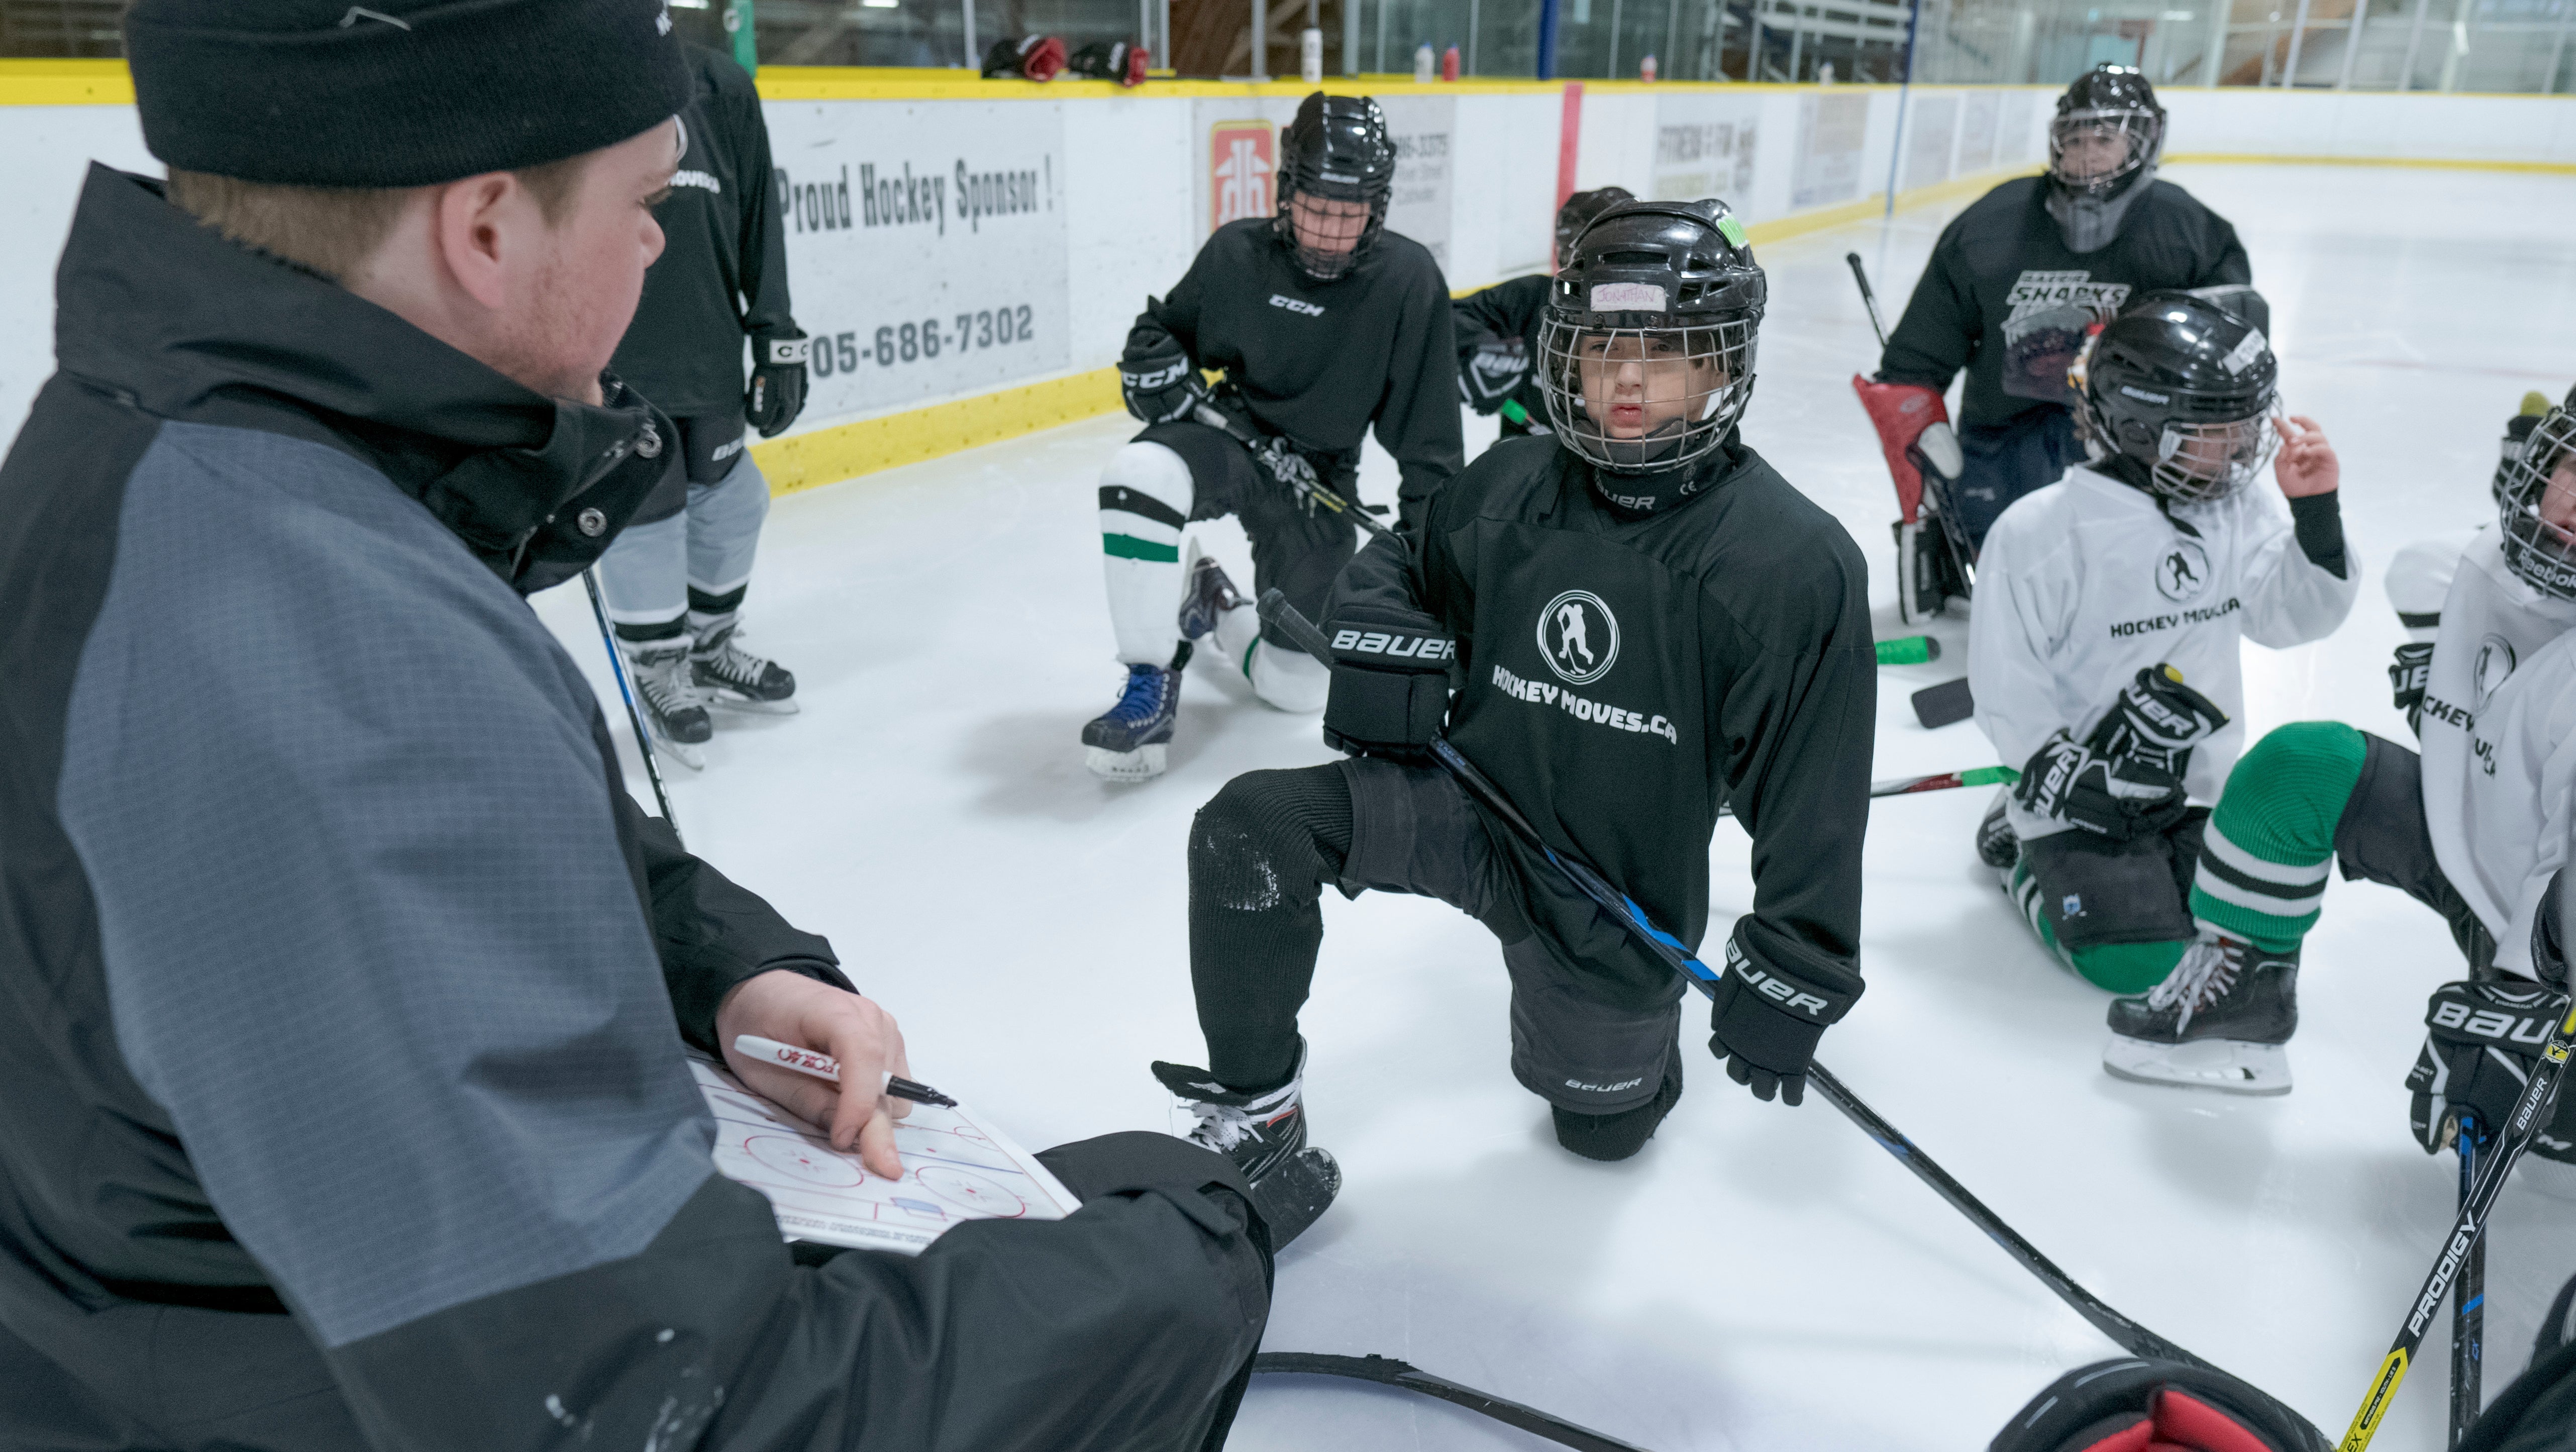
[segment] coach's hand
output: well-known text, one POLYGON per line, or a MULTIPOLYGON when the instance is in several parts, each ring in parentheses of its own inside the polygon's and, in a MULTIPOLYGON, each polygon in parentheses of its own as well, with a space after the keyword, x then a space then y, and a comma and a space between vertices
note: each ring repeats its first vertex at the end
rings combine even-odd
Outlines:
POLYGON ((910 1078, 903 1037, 892 1016, 871 1000, 787 970, 770 970, 735 985, 719 1007, 715 1024, 727 1066, 749 1087, 827 1132, 832 1147, 846 1152, 855 1145, 867 1170, 889 1179, 901 1178, 902 1168, 893 1137, 893 1120, 909 1114, 910 1104, 878 1093, 886 1072, 910 1078), (842 1065, 840 1085, 738 1055, 731 1045, 745 1033, 829 1055, 842 1065))

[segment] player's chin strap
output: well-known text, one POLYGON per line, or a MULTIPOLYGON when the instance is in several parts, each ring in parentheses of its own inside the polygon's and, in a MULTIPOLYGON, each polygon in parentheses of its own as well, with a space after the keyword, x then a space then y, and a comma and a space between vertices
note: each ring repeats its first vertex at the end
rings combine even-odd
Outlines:
POLYGON ((1633 1444, 1596 1432, 1519 1403, 1491 1395, 1422 1371, 1406 1362, 1372 1354, 1365 1357, 1306 1353, 1263 1353, 1256 1356, 1253 1369, 1256 1374, 1304 1374, 1345 1377, 1410 1390, 1451 1402, 1556 1444, 1589 1452, 1646 1452, 1633 1444))

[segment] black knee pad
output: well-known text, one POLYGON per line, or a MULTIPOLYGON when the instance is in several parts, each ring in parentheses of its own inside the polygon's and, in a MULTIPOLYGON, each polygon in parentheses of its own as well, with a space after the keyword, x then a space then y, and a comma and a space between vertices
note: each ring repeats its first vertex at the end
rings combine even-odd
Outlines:
POLYGON ((1637 1154, 1681 1096, 1682 1082, 1678 1051, 1666 1069, 1655 1096, 1649 1102, 1624 1112, 1602 1115, 1588 1115, 1550 1106, 1558 1143, 1580 1157, 1600 1161, 1620 1161, 1637 1154))

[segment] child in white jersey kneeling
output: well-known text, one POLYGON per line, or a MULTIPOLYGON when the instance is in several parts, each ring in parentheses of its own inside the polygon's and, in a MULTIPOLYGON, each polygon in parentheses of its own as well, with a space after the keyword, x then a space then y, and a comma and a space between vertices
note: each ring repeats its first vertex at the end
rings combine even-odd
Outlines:
MULTIPOLYGON (((2445 1149, 2460 1132, 2484 1140, 2504 1121, 2565 1001, 2566 967, 2554 887, 2566 854, 2576 780, 2576 421, 2562 405, 2509 447, 2495 484, 2501 526, 2410 544, 2392 563, 2386 589, 2410 635, 2390 671, 2395 701, 2418 731, 2421 753, 2339 722, 2294 722, 2265 735, 2235 766, 2209 833, 2190 899, 2216 968, 2204 978, 2172 985, 2165 996, 2194 1015, 2188 1033, 2216 1023, 2201 1053, 2234 1056, 2230 1013, 2246 982, 2225 966, 2246 956, 2292 957, 2318 918, 2329 868, 2402 890, 2445 917, 2470 976, 2435 989, 2426 1013, 2428 1039, 2409 1077, 2412 1128, 2427 1151, 2445 1149)), ((2556 1118, 2539 1129, 2519 1176, 2576 1191, 2576 1096, 2561 1095, 2556 1118)), ((2122 1004, 2115 1006, 2107 1067, 2124 1054, 2122 1004)))
MULTIPOLYGON (((2348 613, 2358 588, 2339 522, 2337 457, 2313 420, 2277 417, 2277 364, 2258 328, 2192 293, 2147 293, 2092 340, 2071 377, 2090 461, 2007 508, 1987 537, 1970 637, 1970 674, 1978 721, 2007 762, 2028 763, 1980 824, 1977 847, 2061 963, 2095 985, 2131 995, 2173 980, 2200 934, 2188 902, 2209 809, 2242 743, 2240 640, 2285 648, 2329 635, 2348 613), (2251 487, 2277 448, 2275 491, 2251 487)), ((2290 1014, 2294 959, 2272 967, 2262 1000, 2290 1014)), ((2167 1056, 2182 1044, 2177 1034, 2155 1048, 2167 1056)), ((2143 1064, 2138 1077, 2171 1077, 2143 1064)))

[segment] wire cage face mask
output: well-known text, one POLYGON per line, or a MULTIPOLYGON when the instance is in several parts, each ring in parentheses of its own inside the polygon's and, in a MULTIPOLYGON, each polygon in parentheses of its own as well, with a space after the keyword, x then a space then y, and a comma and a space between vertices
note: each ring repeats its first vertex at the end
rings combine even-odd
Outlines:
POLYGON ((2503 552, 2507 566, 2536 591, 2558 599, 2576 599, 2576 418, 2562 409, 2552 409, 2535 428, 2518 455, 2500 469, 2499 505, 2503 552))
POLYGON ((2103 196, 2116 188, 2123 180, 2157 158, 2163 133, 2163 117, 2150 110, 2135 108, 2077 110, 2055 118, 2049 132, 2049 174, 2058 187, 2077 196, 2103 196), (2087 177, 2070 171, 2067 156, 2069 149, 2084 150, 2087 138, 2113 138, 2124 144, 2124 155, 2115 165, 2087 177))
POLYGON ((1386 195, 1341 197, 1283 190, 1275 222, 1276 233, 1287 245, 1299 270, 1319 281, 1334 281, 1355 270, 1371 251, 1383 229, 1386 210, 1386 195), (1328 215, 1319 207, 1308 215, 1307 227, 1331 240, 1349 239, 1353 245, 1344 252, 1310 246, 1300 232, 1296 201, 1303 195, 1311 204, 1326 202, 1366 205, 1364 214, 1342 216, 1328 215))
POLYGON ((1590 464, 1613 473, 1646 474, 1686 467, 1717 450, 1748 404, 1754 380, 1758 317, 1741 317, 1692 326, 1584 327, 1550 316, 1542 324, 1538 367, 1550 421, 1562 442, 1590 464))

